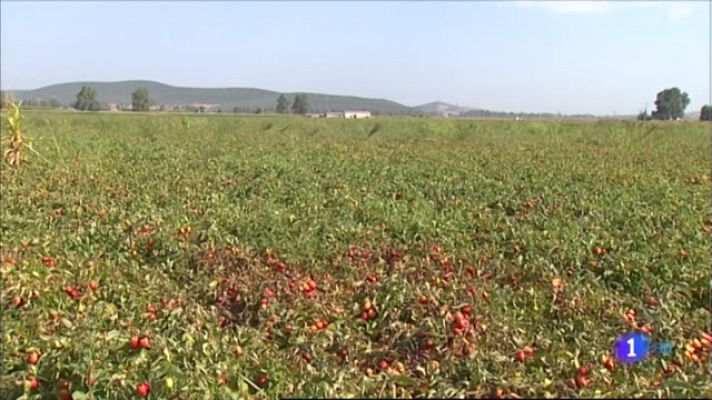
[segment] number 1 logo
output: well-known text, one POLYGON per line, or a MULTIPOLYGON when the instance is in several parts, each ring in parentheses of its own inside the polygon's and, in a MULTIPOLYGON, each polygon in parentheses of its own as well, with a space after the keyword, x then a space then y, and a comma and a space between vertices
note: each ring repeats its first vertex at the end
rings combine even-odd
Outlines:
POLYGON ((648 355, 649 349, 649 337, 643 333, 633 332, 625 335, 617 340, 614 345, 614 353, 619 362, 626 364, 631 364, 636 363, 644 359, 648 355))
POLYGON ((631 338, 627 340, 627 342, 629 345, 629 351, 626 357, 631 358, 636 358, 637 356, 637 354, 635 352, 635 338, 631 338))

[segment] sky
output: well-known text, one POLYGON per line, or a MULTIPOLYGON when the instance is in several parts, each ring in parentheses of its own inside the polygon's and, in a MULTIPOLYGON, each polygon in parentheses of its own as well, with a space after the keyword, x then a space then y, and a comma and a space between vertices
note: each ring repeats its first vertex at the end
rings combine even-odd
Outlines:
POLYGON ((710 100, 710 2, 575 1, 367 2, 327 1, 305 2, 200 2, 174 1, 152 2, 20 2, 3 0, 0 4, 0 88, 6 90, 33 89, 56 83, 79 81, 153 80, 177 86, 206 87, 251 87, 287 92, 313 92, 384 98, 412 106, 435 101, 500 111, 611 114, 633 114, 647 106, 652 110, 656 92, 675 86, 688 93, 692 102, 686 111, 696 111, 710 100))

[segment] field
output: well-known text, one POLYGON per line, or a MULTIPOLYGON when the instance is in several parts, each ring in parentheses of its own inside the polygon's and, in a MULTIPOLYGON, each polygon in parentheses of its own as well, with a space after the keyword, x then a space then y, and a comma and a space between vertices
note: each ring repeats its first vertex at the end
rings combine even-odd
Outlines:
POLYGON ((3 348, 0 398, 68 398, 124 399, 146 394, 151 398, 404 397, 710 397, 710 215, 710 125, 691 123, 481 121, 390 118, 353 121, 270 116, 97 114, 27 111, 24 129, 46 161, 32 154, 19 170, 2 165, 2 322, 3 348), (627 367, 613 359, 613 340, 634 329, 650 333, 653 342, 672 342, 674 352, 627 367))

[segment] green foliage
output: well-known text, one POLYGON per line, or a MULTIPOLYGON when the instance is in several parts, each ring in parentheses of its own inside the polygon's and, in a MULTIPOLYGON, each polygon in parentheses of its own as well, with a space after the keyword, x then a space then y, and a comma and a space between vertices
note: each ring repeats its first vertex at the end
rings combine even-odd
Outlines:
POLYGON ((141 87, 132 93, 132 111, 139 111, 144 112, 149 111, 151 103, 149 92, 146 87, 141 87))
POLYGON ((641 111, 637 116, 637 120, 640 121, 647 121, 652 120, 652 116, 647 111, 641 111))
POLYGON ((309 106, 305 95, 296 95, 292 104, 291 109, 292 113, 297 114, 306 114, 309 110, 309 106))
POLYGON ((666 89, 658 93, 656 99, 655 104, 657 109, 652 114, 652 118, 660 120, 667 120, 680 118, 684 118, 684 111, 690 102, 687 92, 681 92, 680 89, 675 87, 675 88, 666 89))
POLYGON ((24 115, 21 109, 21 103, 16 103, 11 98, 6 101, 7 110, 3 113, 2 120, 2 126, 4 133, 2 140, 2 156, 4 161, 9 165, 17 169, 26 158, 25 151, 28 150, 46 161, 34 148, 32 144, 32 139, 27 136, 20 128, 21 123, 24 119, 24 115))
MULTIPOLYGON (((75 96, 82 86, 90 86, 96 89, 101 95, 101 103, 112 103, 125 104, 133 91, 138 87, 146 87, 154 98, 160 98, 162 104, 180 104, 187 105, 196 103, 196 99, 210 99, 210 103, 216 104, 225 111, 238 107, 245 109, 245 113, 252 113, 257 107, 274 110, 279 94, 272 91, 249 88, 200 88, 178 87, 151 81, 124 81, 120 82, 77 82, 54 85, 34 90, 24 91, 20 90, 15 92, 15 98, 19 100, 44 99, 55 97, 64 104, 72 104, 75 100, 75 96)), ((371 110, 382 115, 408 115, 415 111, 411 108, 390 100, 344 96, 340 96, 321 94, 309 94, 310 111, 315 112, 340 111, 347 109, 360 109, 371 110)), ((287 107, 288 114, 290 103, 287 107)))
POLYGON ((276 112, 280 114, 284 114, 288 113, 289 108, 288 110, 289 105, 288 101, 285 96, 282 94, 278 97, 277 101, 276 112))
POLYGON ((95 89, 91 87, 87 86, 82 86, 81 90, 77 94, 75 103, 72 105, 75 109, 83 111, 96 111, 100 109, 100 105, 97 97, 97 93, 95 89))
POLYGON ((32 133, 52 129, 67 154, 50 152, 51 158, 62 159, 72 167, 28 165, 1 185, 0 264, 3 286, 0 398, 55 399, 63 378, 77 399, 134 399, 137 384, 150 382, 152 399, 249 398, 399 397, 626 398, 709 398, 708 345, 700 331, 710 334, 709 239, 709 126, 699 123, 481 121, 381 118, 374 120, 310 119, 260 115, 146 115, 27 112, 24 124, 32 133), (672 341, 674 354, 608 370, 602 363, 617 336, 650 323, 652 342, 672 341), (471 306, 467 329, 457 334, 453 326, 462 306, 471 306), (570 385, 581 365, 590 369, 586 385, 570 385), (151 349, 131 349, 131 337, 149 337, 151 349), (695 362, 684 347, 701 340, 695 362), (520 363, 515 356, 529 345, 533 354, 520 363), (40 381, 38 389, 24 388, 34 376, 40 381), (42 350, 36 366, 28 362, 36 350, 42 350), (362 319, 367 302, 375 312, 362 319))
POLYGON ((25 141, 24 136, 21 131, 20 126, 23 116, 20 109, 20 105, 11 100, 8 100, 7 110, 3 115, 3 126, 7 132, 3 139, 3 159, 10 165, 14 167, 19 167, 24 157, 23 148, 28 145, 25 141))
POLYGON ((700 121, 712 121, 712 105, 705 105, 701 108, 700 113, 700 121))
POLYGON ((47 100, 43 99, 30 99, 23 102, 23 109, 40 108, 61 108, 62 106, 61 102, 55 98, 51 98, 47 100))

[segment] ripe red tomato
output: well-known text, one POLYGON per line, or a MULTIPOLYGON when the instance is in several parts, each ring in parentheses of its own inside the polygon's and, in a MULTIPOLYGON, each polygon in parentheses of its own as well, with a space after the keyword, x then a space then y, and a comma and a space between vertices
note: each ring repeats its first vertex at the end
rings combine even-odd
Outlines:
POLYGON ((522 351, 520 351, 516 354, 515 358, 518 362, 522 363, 524 362, 526 358, 526 354, 522 351))
POLYGON ((77 299, 79 295, 77 291, 71 287, 68 286, 64 288, 65 293, 66 293, 71 297, 74 299, 77 299))
POLYGON ((150 343, 149 338, 144 336, 139 341, 140 348, 141 347, 145 349, 150 349, 151 347, 150 343))
POLYGON ((93 291, 94 291, 98 288, 98 284, 94 281, 90 281, 88 284, 89 289, 93 291))
POLYGON ((31 389, 34 390, 38 388, 39 386, 39 381, 34 377, 30 377, 28 381, 31 389))
POLYGON ((261 375, 260 375, 257 380, 257 384, 260 386, 264 386, 268 383, 269 379, 267 375, 265 374, 261 375))
POLYGON ((605 357, 603 364, 605 368, 612 372, 614 370, 615 366, 614 360, 610 357, 605 357))
POLYGON ((25 303, 25 302, 24 298, 20 297, 14 297, 13 300, 13 304, 18 308, 22 307, 25 303))
POLYGON ((38 353, 33 351, 33 352, 30 353, 28 357, 28 363, 32 365, 36 365, 38 363, 39 359, 39 355, 38 353))
POLYGON ((456 322, 457 327, 463 330, 465 330, 469 325, 469 321, 465 318, 459 318, 461 319, 457 319, 456 322))
POLYGON ((142 383, 141 383, 136 386, 136 392, 139 397, 147 397, 150 393, 151 390, 150 383, 146 382, 142 383))
POLYGON ((463 305, 460 309, 460 311, 464 314, 468 316, 470 316, 472 312, 472 307, 469 305, 463 305))
POLYGON ((53 258, 46 256, 45 255, 42 259, 42 263, 47 266, 51 268, 55 267, 56 266, 56 262, 53 258))
POLYGON ((575 381, 576 382, 576 386, 580 388, 587 387, 589 383, 588 378, 585 376, 578 376, 575 381))
POLYGON ((137 349, 140 345, 140 339, 136 336, 132 336, 130 339, 130 347, 133 349, 137 349))

